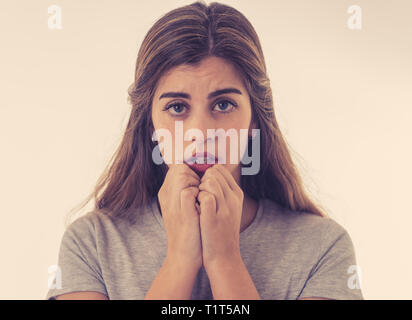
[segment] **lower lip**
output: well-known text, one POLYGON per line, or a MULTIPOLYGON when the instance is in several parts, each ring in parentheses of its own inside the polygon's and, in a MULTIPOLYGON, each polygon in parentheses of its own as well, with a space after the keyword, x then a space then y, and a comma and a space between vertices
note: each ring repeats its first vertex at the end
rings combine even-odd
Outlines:
MULTIPOLYGON (((200 164, 196 163, 188 164, 189 167, 195 171, 202 174, 209 168, 213 166, 217 163, 217 161, 219 160, 215 159, 215 163, 211 164, 203 163, 205 164, 200 164)), ((205 161, 206 163, 206 160, 205 161)))
POLYGON ((213 166, 215 164, 195 164, 197 163, 189 165, 190 167, 196 171, 204 173, 207 169, 213 166))

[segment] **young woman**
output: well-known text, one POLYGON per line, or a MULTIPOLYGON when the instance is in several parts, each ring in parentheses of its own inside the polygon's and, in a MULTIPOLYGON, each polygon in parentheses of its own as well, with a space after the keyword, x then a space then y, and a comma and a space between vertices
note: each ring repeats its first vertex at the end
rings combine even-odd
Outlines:
MULTIPOLYGON (((129 90, 132 111, 123 139, 110 164, 86 202, 94 196, 96 202, 95 209, 71 223, 63 235, 58 260, 60 281, 47 293, 47 298, 68 299, 363 299, 355 274, 351 273, 356 265, 355 254, 351 238, 345 229, 326 215, 307 197, 275 118, 270 85, 258 36, 250 23, 238 10, 223 4, 197 2, 171 11, 159 19, 148 32, 138 52, 134 82, 129 90), (161 144, 152 136, 161 129, 171 133, 173 147, 182 141, 184 151, 193 142, 204 145, 211 139, 206 130, 219 128, 240 133, 243 128, 248 132, 246 144, 260 164, 257 174, 242 174, 245 167, 242 161, 220 163, 213 165, 196 165, 186 159, 181 163, 176 160, 176 151, 170 163, 157 164, 152 153, 161 144), (183 140, 175 128, 180 120, 184 133, 194 128, 208 138, 183 140), (257 138, 260 146, 257 155, 253 145, 257 138), (260 133, 253 137, 253 129, 260 133)), ((213 156, 218 154, 217 149, 206 149, 213 156)), ((226 159, 230 159, 230 148, 225 148, 226 159)), ((159 151, 166 158, 166 147, 159 151)))

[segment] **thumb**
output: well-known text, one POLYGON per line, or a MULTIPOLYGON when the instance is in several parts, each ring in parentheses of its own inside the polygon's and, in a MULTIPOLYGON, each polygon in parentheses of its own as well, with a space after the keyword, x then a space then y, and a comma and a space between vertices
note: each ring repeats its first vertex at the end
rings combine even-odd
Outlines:
POLYGON ((196 198, 198 194, 199 190, 197 187, 191 186, 193 187, 188 187, 182 190, 181 193, 181 200, 180 198, 181 204, 181 208, 183 213, 188 215, 189 216, 198 216, 198 211, 196 205, 196 198))
POLYGON ((200 203, 200 213, 201 211, 200 217, 201 221, 208 223, 211 223, 216 217, 216 203, 214 195, 212 193, 202 190, 201 190, 198 195, 198 199, 200 203))

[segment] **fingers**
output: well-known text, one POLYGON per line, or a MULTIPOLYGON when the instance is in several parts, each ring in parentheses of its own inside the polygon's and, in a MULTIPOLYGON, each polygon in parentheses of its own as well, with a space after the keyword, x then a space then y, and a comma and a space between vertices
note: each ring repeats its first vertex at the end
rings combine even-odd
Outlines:
POLYGON ((207 170, 202 178, 199 187, 199 191, 206 191, 214 195, 216 204, 216 210, 219 211, 219 206, 230 201, 239 200, 239 198, 243 198, 243 192, 235 180, 230 172, 221 164, 217 164, 207 170))
POLYGON ((216 179, 219 184, 220 190, 222 190, 223 196, 225 198, 227 198, 232 191, 230 187, 230 186, 226 180, 226 177, 218 170, 214 166, 205 171, 207 172, 205 174, 201 179, 201 183, 208 181, 208 179, 216 179))
POLYGON ((173 185, 171 185, 171 187, 181 189, 183 189, 187 187, 198 187, 201 181, 200 180, 199 176, 189 168, 186 164, 182 164, 182 165, 175 166, 168 170, 173 170, 169 173, 172 175, 176 175, 176 176, 173 180, 173 185))
POLYGON ((196 206, 196 198, 200 190, 196 187, 187 187, 182 190, 180 194, 180 198, 181 212, 185 214, 188 214, 194 216, 194 215, 198 215, 198 210, 196 206))
POLYGON ((192 187, 198 187, 200 183, 200 180, 188 175, 183 174, 177 179, 179 179, 177 183, 177 184, 181 186, 182 190, 183 188, 192 187))
POLYGON ((211 193, 206 191, 199 191, 198 196, 197 196, 199 200, 200 204, 201 215, 200 216, 202 220, 207 220, 217 213, 215 196, 211 193))
POLYGON ((182 173, 191 176, 196 179, 200 181, 200 180, 199 176, 186 164, 184 163, 182 164, 174 165, 170 166, 168 170, 170 171, 171 170, 175 171, 180 174, 182 173))
POLYGON ((188 212, 192 214, 194 213, 199 214, 198 207, 196 206, 197 196, 199 192, 199 183, 200 183, 199 179, 196 179, 190 175, 186 174, 182 174, 179 182, 178 182, 181 189, 180 196, 180 202, 181 212, 188 212))
POLYGON ((184 164, 180 165, 180 169, 185 173, 200 181, 200 179, 197 173, 192 170, 186 163, 182 163, 184 164))
POLYGON ((226 179, 226 181, 228 184, 231 190, 237 194, 242 194, 243 192, 241 188, 237 183, 232 175, 224 166, 220 164, 217 164, 212 167, 213 168, 214 168, 220 172, 226 179))
POLYGON ((220 184, 216 178, 212 176, 207 179, 202 181, 199 185, 199 190, 202 191, 206 191, 212 194, 213 194, 216 199, 216 208, 218 211, 219 207, 219 203, 220 203, 225 200, 221 185, 220 184))

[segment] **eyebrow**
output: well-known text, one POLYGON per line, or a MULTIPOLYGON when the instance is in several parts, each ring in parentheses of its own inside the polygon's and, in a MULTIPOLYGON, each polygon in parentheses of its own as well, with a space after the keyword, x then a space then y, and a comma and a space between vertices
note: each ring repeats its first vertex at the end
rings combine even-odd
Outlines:
MULTIPOLYGON (((224 94, 231 93, 242 94, 241 91, 235 88, 223 88, 225 89, 220 89, 212 92, 208 94, 208 99, 224 94)), ((162 94, 159 98, 159 100, 163 98, 182 98, 191 99, 191 98, 190 94, 183 92, 167 92, 162 94)))

